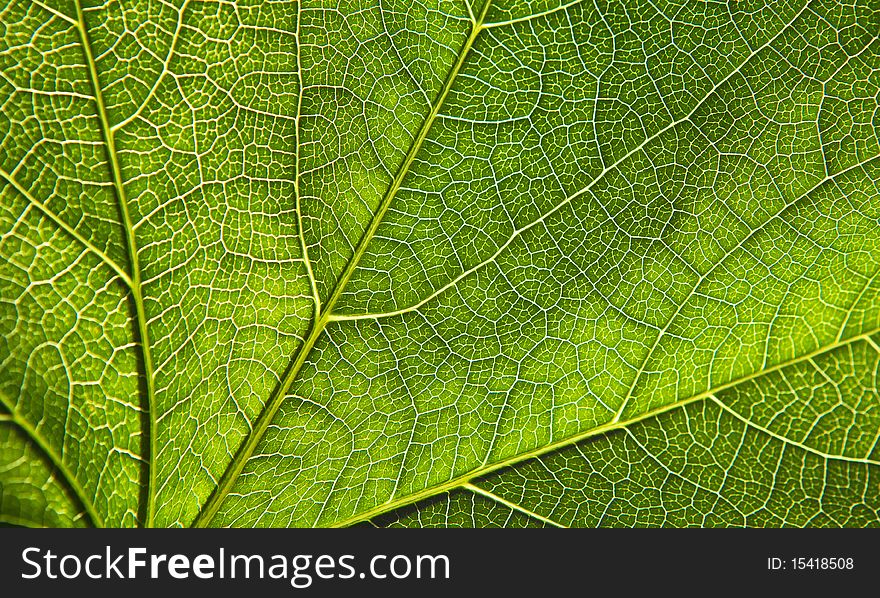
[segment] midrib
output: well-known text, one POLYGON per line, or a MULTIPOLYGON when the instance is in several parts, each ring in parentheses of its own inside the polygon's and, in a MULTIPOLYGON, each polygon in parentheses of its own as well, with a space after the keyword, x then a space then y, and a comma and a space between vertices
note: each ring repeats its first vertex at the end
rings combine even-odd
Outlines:
POLYGON ((96 63, 93 52, 81 0, 75 0, 76 16, 75 27, 79 35, 96 104, 96 110, 110 168, 112 181, 121 217, 126 246, 131 268, 128 280, 135 306, 135 316, 139 345, 142 353, 146 391, 147 409, 149 420, 148 439, 149 445, 147 458, 148 466, 147 499, 145 525, 152 528, 155 516, 156 494, 156 471, 155 462, 157 451, 156 426, 156 411, 154 385, 154 372, 142 290, 142 284, 137 245, 120 164, 118 158, 113 131, 110 125, 96 63))
POLYGON ((232 489, 248 461, 253 454, 284 401, 286 395, 331 318, 334 307, 341 296, 400 188, 412 164, 421 148, 473 45, 482 29, 485 18, 492 0, 486 0, 479 15, 471 25, 471 31, 428 114, 422 124, 395 176, 391 183, 335 286, 332 294, 315 319, 306 339, 282 377, 280 382, 257 418, 251 432, 222 476, 220 482, 192 524, 196 527, 207 527, 219 511, 224 500, 232 489))

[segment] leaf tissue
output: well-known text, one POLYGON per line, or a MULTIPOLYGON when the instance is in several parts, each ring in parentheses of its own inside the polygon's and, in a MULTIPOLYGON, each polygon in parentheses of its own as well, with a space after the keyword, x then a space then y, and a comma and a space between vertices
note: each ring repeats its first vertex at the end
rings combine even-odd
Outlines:
POLYGON ((880 524, 880 5, 874 0, 361 0, 7 0, 0 13, 0 522, 28 526, 586 526, 875 526, 880 524))

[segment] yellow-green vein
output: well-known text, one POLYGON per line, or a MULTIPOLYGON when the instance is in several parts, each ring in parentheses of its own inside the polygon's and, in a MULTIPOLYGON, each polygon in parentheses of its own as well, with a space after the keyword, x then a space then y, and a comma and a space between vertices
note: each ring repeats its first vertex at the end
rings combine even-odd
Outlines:
POLYGON ((207 527, 219 510, 222 503, 231 490, 281 406, 286 395, 317 341, 330 321, 334 307, 352 276, 401 186, 427 135, 482 28, 482 24, 492 1, 487 0, 444 83, 431 109, 421 126, 391 184, 385 193, 365 232, 364 232, 322 311, 317 313, 307 338, 286 370, 280 382, 257 418, 252 430, 225 471, 218 485, 194 521, 195 527, 207 527))
POLYGON ((828 344, 813 351, 779 363, 764 370, 751 373, 689 397, 684 398, 652 410, 647 411, 625 420, 614 420, 532 450, 516 454, 504 459, 476 468, 443 483, 429 487, 409 495, 404 495, 347 518, 334 523, 332 527, 346 527, 411 504, 471 484, 478 478, 536 457, 551 453, 586 440, 615 430, 624 429, 635 424, 699 401, 710 400, 713 395, 738 385, 857 341, 869 341, 871 335, 880 332, 880 328, 876 328, 858 336, 828 344))
POLYGON ((8 420, 18 426, 48 458, 54 467, 61 475, 64 481, 84 509, 89 522, 96 527, 103 527, 104 523, 93 502, 75 476, 65 464, 62 458, 43 437, 34 425, 26 419, 20 416, 16 410, 13 401, 3 393, 0 393, 0 403, 9 411, 8 420))
POLYGON ((121 169, 116 149, 113 131, 110 125, 96 64, 91 45, 81 0, 75 0, 77 16, 76 28, 79 34, 88 69, 112 178, 114 188, 119 206, 131 268, 130 276, 139 344, 142 352, 148 405, 149 429, 148 481, 146 515, 144 523, 148 528, 153 526, 155 510, 156 470, 154 461, 156 454, 156 418, 154 393, 153 366, 142 289, 138 252, 121 169))
POLYGON ((0 168, 0 178, 6 180, 8 184, 58 226, 113 270, 127 286, 132 287, 132 280, 127 272, 103 251, 79 233, 71 226, 51 210, 42 202, 37 199, 10 174, 4 170, 0 168))

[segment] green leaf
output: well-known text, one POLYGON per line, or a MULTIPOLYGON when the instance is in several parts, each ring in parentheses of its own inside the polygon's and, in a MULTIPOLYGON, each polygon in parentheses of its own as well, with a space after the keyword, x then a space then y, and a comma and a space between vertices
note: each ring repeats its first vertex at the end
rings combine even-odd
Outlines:
POLYGON ((876 372, 880 369, 877 341, 864 336, 822 354, 801 359, 760 376, 713 392, 705 398, 683 402, 656 416, 629 425, 625 423, 560 450, 505 469, 421 503, 374 519, 379 526, 495 526, 499 525, 588 526, 876 526, 880 513, 877 490, 880 479, 880 447, 877 442, 880 412, 876 397, 876 372))
POLYGON ((18 525, 198 526, 483 525, 880 525, 880 80, 880 9, 870 0, 679 2, 392 0, 357 2, 11 0, 0 12, 0 519, 18 525))

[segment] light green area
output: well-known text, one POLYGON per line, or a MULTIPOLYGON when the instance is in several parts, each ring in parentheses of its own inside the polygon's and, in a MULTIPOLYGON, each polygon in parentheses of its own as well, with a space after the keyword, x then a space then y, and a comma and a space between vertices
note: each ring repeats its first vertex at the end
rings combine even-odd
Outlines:
POLYGON ((336 526, 368 521, 378 525, 877 525, 880 521, 880 346, 880 8, 872 1, 672 2, 394 0, 350 2, 11 0, 0 11, 0 521, 23 525, 336 526))
POLYGON ((443 526, 464 527, 493 525, 630 526, 877 526, 880 521, 880 445, 876 442, 880 421, 880 398, 876 378, 880 357, 876 344, 863 338, 788 366, 654 417, 520 464, 474 482, 473 486, 374 519, 378 526, 443 526), (742 404, 748 397, 754 404, 742 404))

